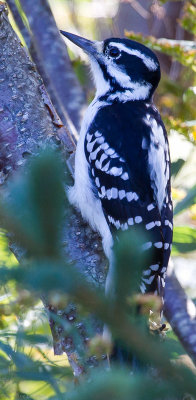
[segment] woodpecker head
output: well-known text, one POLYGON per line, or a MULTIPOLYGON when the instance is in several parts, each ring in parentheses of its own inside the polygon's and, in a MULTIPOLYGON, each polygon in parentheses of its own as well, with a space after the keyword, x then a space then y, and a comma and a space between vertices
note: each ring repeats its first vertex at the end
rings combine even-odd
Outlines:
POLYGON ((112 38, 101 41, 91 41, 67 32, 61 31, 62 34, 84 50, 88 55, 90 59, 92 72, 94 77, 98 97, 104 96, 108 96, 111 100, 117 97, 125 101, 129 99, 132 100, 150 100, 160 80, 160 67, 158 59, 154 53, 145 46, 137 42, 127 39, 112 38))

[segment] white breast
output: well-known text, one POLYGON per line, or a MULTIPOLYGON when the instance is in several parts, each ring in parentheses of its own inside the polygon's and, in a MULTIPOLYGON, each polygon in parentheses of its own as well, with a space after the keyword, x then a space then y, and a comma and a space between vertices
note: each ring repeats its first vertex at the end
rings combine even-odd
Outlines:
POLYGON ((84 141, 90 125, 99 109, 104 106, 105 106, 105 102, 100 102, 95 98, 88 108, 86 113, 82 124, 81 131, 79 139, 77 146, 75 160, 75 179, 74 186, 70 188, 69 187, 68 196, 70 203, 74 205, 81 213, 83 217, 91 226, 95 230, 99 232, 103 239, 103 246, 105 253, 110 260, 111 257, 111 248, 113 243, 112 236, 103 212, 100 199, 96 198, 93 192, 92 188, 92 184, 89 176, 88 167, 88 163, 86 159, 84 148, 84 141))

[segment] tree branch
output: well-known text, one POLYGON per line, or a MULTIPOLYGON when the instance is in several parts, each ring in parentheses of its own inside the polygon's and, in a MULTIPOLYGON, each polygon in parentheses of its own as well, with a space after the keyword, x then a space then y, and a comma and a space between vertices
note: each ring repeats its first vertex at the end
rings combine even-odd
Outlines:
POLYGON ((16 5, 15 0, 6 0, 9 8, 19 29, 25 41, 28 48, 31 46, 31 37, 29 32, 26 26, 25 26, 21 16, 16 5))
POLYGON ((183 346, 196 365, 196 309, 194 304, 186 295, 175 275, 174 271, 169 266, 166 282, 164 302, 164 314, 183 346))
POLYGON ((21 4, 28 19, 32 34, 32 41, 41 62, 42 70, 45 74, 42 77, 54 104, 57 105, 57 111, 64 124, 70 119, 75 127, 75 130, 78 131, 80 126, 80 117, 82 109, 85 103, 84 94, 74 73, 68 55, 65 43, 62 38, 61 38, 47 1, 40 0, 36 0, 32 6, 32 0, 21 0, 21 4))

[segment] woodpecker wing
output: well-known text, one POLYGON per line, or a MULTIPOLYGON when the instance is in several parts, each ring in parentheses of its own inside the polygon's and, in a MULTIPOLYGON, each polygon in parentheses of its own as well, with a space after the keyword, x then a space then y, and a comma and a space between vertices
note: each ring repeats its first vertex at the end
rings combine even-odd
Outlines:
POLYGON ((141 288, 143 292, 157 290, 159 276, 163 278, 167 265, 170 252, 171 236, 171 211, 169 207, 170 194, 169 150, 165 131, 159 115, 153 107, 146 109, 140 101, 137 108, 132 102, 128 104, 117 103, 103 107, 98 112, 86 136, 85 145, 85 151, 89 166, 89 171, 95 194, 101 201, 103 209, 111 231, 118 230, 134 229, 136 225, 142 224, 148 233, 149 241, 143 245, 145 249, 153 248, 153 264, 146 269, 143 273, 141 288), (170 221, 167 226, 164 221, 170 221))

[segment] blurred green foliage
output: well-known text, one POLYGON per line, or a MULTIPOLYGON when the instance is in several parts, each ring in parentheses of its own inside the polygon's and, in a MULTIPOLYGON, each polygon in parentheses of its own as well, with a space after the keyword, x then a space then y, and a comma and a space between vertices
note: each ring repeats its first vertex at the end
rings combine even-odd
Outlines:
POLYGON ((166 39, 158 39, 152 36, 142 36, 141 34, 137 34, 133 32, 126 32, 125 33, 128 38, 135 40, 142 43, 155 51, 161 52, 167 55, 172 57, 183 65, 189 67, 194 71, 196 71, 196 50, 194 41, 187 41, 182 40, 182 41, 166 39))
POLYGON ((173 241, 172 250, 172 254, 173 256, 186 253, 189 253, 193 251, 196 251, 196 231, 195 229, 188 226, 178 226, 174 228, 173 241))
POLYGON ((184 14, 182 19, 181 22, 182 27, 193 34, 196 35, 196 5, 194 1, 194 0, 192 1, 186 1, 184 8, 184 14))
POLYGON ((17 261, 14 255, 9 251, 8 246, 8 241, 6 237, 6 232, 2 230, 0 230, 0 256, 1 264, 3 264, 10 267, 16 263, 17 263, 17 261))
POLYGON ((195 186, 191 188, 183 200, 179 201, 174 210, 174 215, 175 215, 183 211, 196 203, 196 184, 195 186))

